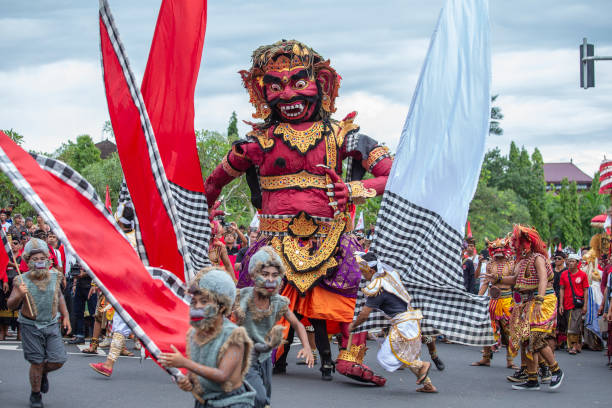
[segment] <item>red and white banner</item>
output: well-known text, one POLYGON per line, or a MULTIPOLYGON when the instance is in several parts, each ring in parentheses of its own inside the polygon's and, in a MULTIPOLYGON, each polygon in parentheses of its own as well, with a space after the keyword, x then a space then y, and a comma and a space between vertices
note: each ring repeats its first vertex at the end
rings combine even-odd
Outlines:
POLYGON ((600 187, 599 194, 612 194, 612 160, 604 160, 601 164, 599 170, 600 176, 600 187))
MULTIPOLYGON (((94 189, 78 173, 59 161, 42 157, 34 158, 13 142, 7 135, 0 131, 0 167, 24 197, 47 222, 70 253, 75 255, 80 264, 93 278, 110 302, 150 353, 155 357, 162 351, 170 351, 172 343, 184 352, 185 346, 185 334, 189 328, 187 298, 184 287, 176 283, 168 272, 158 269, 145 267, 133 247, 104 208, 104 204, 97 196, 94 189)), ((170 370, 175 375, 177 370, 170 370)))

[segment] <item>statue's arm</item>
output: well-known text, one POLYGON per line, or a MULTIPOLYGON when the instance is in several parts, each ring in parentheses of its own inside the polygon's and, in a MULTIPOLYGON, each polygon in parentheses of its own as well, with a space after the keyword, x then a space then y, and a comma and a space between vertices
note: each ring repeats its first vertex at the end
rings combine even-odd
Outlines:
POLYGON ((213 171, 206 179, 204 185, 206 198, 209 205, 215 203, 221 192, 222 188, 236 178, 241 176, 247 169, 261 161, 263 153, 256 142, 240 141, 235 143, 219 165, 213 171))

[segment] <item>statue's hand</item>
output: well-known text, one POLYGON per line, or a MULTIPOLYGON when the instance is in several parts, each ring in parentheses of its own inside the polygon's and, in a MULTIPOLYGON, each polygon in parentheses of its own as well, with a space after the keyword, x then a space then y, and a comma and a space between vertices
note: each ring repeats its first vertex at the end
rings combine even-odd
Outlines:
POLYGON ((322 166, 320 165, 331 179, 332 184, 327 185, 328 190, 327 195, 333 198, 333 201, 329 203, 330 206, 335 207, 341 212, 345 210, 349 197, 349 191, 347 186, 342 180, 338 174, 332 169, 326 166, 322 166))
POLYGON ((224 211, 220 210, 218 210, 218 208, 221 204, 221 201, 216 201, 212 207, 210 207, 209 216, 209 220, 211 221, 217 216, 221 216, 225 215, 224 211))

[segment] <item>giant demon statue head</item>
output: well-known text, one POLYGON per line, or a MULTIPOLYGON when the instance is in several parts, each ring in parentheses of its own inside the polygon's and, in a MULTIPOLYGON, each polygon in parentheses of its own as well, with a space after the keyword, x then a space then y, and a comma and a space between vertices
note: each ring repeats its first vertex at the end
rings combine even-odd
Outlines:
POLYGON ((307 46, 295 40, 283 40, 270 45, 262 46, 255 50, 252 56, 252 68, 240 71, 244 85, 250 96, 250 101, 256 110, 252 117, 264 120, 267 125, 276 122, 285 122, 296 123, 328 119, 336 109, 334 103, 337 96, 340 83, 340 77, 330 65, 329 60, 325 61, 319 54, 307 46))

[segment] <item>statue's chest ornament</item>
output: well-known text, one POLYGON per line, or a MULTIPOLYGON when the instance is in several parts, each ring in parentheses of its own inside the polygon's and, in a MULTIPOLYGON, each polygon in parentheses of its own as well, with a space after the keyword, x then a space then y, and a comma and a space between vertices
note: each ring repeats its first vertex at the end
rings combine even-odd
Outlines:
POLYGON ((282 123, 277 126, 274 131, 274 135, 282 139, 282 140, 290 149, 298 151, 300 154, 304 155, 309 151, 317 146, 324 136, 324 127, 322 122, 315 122, 310 128, 301 131, 293 129, 289 123, 282 123))

